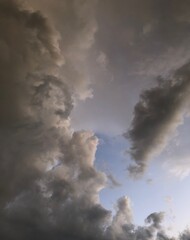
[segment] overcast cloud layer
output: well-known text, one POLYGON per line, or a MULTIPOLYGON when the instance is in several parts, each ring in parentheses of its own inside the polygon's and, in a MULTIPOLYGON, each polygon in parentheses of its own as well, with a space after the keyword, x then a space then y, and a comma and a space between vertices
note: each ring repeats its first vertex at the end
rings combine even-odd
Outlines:
MULTIPOLYGON (((99 139, 90 131, 73 131, 70 122, 70 114, 77 100, 91 97, 90 83, 86 64, 89 52, 95 41, 95 34, 98 29, 98 22, 94 17, 97 1, 70 0, 60 1, 25 1, 22 6, 19 1, 11 0, 0 0, 0 78, 1 82, 0 91, 0 230, 0 239, 5 240, 60 240, 90 240, 159 239, 168 239, 162 225, 164 213, 151 213, 145 221, 145 225, 141 227, 134 225, 130 200, 126 197, 121 197, 116 204, 116 212, 114 216, 99 203, 99 191, 106 186, 110 178, 113 183, 114 179, 97 170, 94 166, 95 155, 99 139), (51 20, 60 31, 54 30, 51 20), (39 11, 33 9, 44 9, 44 15, 39 11), (62 8, 61 15, 55 16, 55 12, 59 13, 62 8)), ((137 104, 133 126, 130 135, 135 151, 133 155, 138 166, 145 166, 147 161, 145 157, 153 150, 146 147, 150 140, 155 145, 160 133, 167 135, 176 127, 181 119, 181 112, 188 99, 189 73, 188 64, 174 74, 174 79, 145 92, 142 96, 143 101, 137 104), (151 120, 142 112, 141 117, 144 122, 139 119, 139 110, 145 108, 156 117, 157 111, 161 114, 160 105, 163 101, 165 108, 162 121, 151 120), (149 120, 152 126, 149 137, 144 139, 142 152, 141 137, 149 128, 149 120), (170 105, 173 101, 176 105, 175 111, 170 105), (143 132, 138 130, 139 125, 143 127, 143 132), (154 114, 155 103, 158 108, 154 114)), ((187 230, 178 238, 183 240, 190 239, 190 234, 187 230)), ((106 60, 104 54, 97 60, 104 64, 106 60)), ((114 7, 116 2, 110 1, 110 6, 114 7)), ((148 27, 143 31, 148 32, 148 27)), ((130 39, 133 43, 136 39, 130 39)), ((144 1, 145 5, 150 2, 144 1)))

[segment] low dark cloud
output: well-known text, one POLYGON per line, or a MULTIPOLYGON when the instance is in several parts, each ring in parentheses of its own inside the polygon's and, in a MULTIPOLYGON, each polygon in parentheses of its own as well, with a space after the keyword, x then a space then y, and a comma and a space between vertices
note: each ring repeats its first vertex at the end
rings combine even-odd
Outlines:
POLYGON ((135 175, 140 175, 146 170, 149 160, 162 151, 167 145, 169 140, 173 135, 178 126, 182 124, 185 112, 188 112, 189 95, 190 87, 189 74, 190 76, 190 67, 189 62, 179 69, 171 76, 169 80, 160 78, 158 80, 158 86, 145 91, 141 94, 139 102, 136 105, 134 111, 134 116, 132 122, 131 128, 124 136, 130 139, 132 145, 130 151, 129 151, 132 158, 135 161, 136 165, 132 165, 128 168, 130 172, 135 175))

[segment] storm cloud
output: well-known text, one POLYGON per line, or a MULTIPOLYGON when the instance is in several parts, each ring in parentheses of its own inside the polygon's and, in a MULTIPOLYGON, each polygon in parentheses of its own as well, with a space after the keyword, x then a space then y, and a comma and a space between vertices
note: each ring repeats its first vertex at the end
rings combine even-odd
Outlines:
POLYGON ((99 204, 98 194, 106 181, 106 175, 96 170, 93 166, 94 158, 98 140, 92 132, 74 132, 70 126, 70 113, 73 107, 72 89, 67 78, 62 79, 58 68, 64 63, 59 44, 59 35, 40 12, 29 10, 15 1, 6 1, 0 0, 0 12, 1 46, 2 52, 0 61, 1 67, 1 95, 0 104, 1 108, 0 119, 1 145, 0 180, 1 198, 0 196, 1 228, 0 235, 2 239, 87 239, 95 233, 100 234, 105 221, 111 214, 99 204))
POLYGON ((134 111, 134 117, 132 121, 131 128, 124 136, 129 138, 132 144, 131 148, 129 152, 136 165, 131 165, 128 170, 133 174, 140 175, 146 170, 149 160, 162 151, 166 146, 169 140, 173 135, 178 126, 183 123, 184 116, 189 110, 189 100, 190 83, 189 79, 190 73, 190 64, 188 63, 179 69, 173 74, 169 80, 160 78, 158 79, 159 85, 148 90, 146 90, 142 93, 139 101, 136 105, 134 111))
MULTIPOLYGON (((123 196, 117 201, 115 215, 100 204, 99 193, 107 184, 109 177, 113 184, 117 184, 114 179, 99 171, 94 166, 95 156, 98 144, 98 138, 90 131, 75 131, 71 125, 70 115, 77 99, 84 99, 91 96, 85 64, 89 51, 92 47, 97 26, 93 14, 96 1, 61 1, 67 11, 63 12, 64 20, 70 24, 65 24, 65 29, 58 33, 47 18, 49 13, 59 29, 58 19, 50 14, 51 7, 56 7, 51 1, 33 1, 28 1, 22 4, 18 1, 12 0, 0 0, 0 108, 0 239, 5 240, 51 240, 55 239, 74 240, 95 240, 154 239, 167 238, 162 226, 163 213, 153 213, 149 215, 144 226, 140 227, 133 224, 132 210, 129 198, 123 196), (41 12, 33 9, 43 8, 40 3, 47 4, 44 8, 45 17, 41 12)), ((170 104, 176 101, 178 107, 175 113, 170 109, 170 105, 166 103, 166 109, 169 114, 169 118, 163 113, 164 119, 162 124, 151 122, 157 132, 167 127, 168 118, 174 119, 186 102, 188 93, 188 68, 184 66, 184 70, 176 72, 176 78, 180 78, 180 82, 172 80, 150 91, 145 92, 144 99, 150 99, 150 106, 154 107, 151 91, 155 91, 154 96, 158 97, 157 105, 168 100, 170 104), (167 95, 168 99, 162 99, 162 95, 167 95)), ((130 136, 136 145, 136 132, 131 131, 130 136)), ((188 233, 184 232, 182 239, 188 239, 188 233)), ((145 116, 145 122, 140 123, 148 128, 145 116)), ((137 123, 139 120, 138 113, 140 105, 137 109, 137 123)), ((133 126, 138 126, 135 119, 133 126)), ((153 138, 157 134, 151 134, 153 138)))

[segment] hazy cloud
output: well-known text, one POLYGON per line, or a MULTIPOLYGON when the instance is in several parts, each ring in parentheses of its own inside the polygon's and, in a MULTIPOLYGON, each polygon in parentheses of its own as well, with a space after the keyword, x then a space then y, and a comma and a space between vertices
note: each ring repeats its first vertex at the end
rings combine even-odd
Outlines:
POLYGON ((189 156, 180 156, 182 157, 173 158, 165 161, 163 165, 166 170, 173 175, 180 178, 182 180, 187 177, 189 176, 190 172, 190 160, 189 156))
POLYGON ((122 184, 118 182, 116 178, 111 174, 108 174, 107 177, 109 181, 108 186, 112 188, 118 187, 122 186, 122 184))

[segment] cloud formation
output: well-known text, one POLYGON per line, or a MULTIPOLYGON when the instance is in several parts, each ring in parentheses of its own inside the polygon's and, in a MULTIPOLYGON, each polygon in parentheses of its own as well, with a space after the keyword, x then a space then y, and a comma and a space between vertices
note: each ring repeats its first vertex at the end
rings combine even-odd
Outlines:
POLYGON ((93 53, 87 64, 91 72, 90 79, 96 83, 93 86, 94 98, 81 104, 74 109, 75 125, 80 129, 88 128, 99 132, 103 132, 107 134, 115 134, 122 133, 129 127, 134 105, 137 101, 141 90, 155 85, 155 78, 159 75, 165 76, 179 68, 187 62, 190 58, 190 53, 189 40, 190 42, 189 20, 190 2, 185 0, 177 1, 179 0, 170 1, 156 0, 158 1, 142 0, 139 4, 139 0, 117 0, 107 0, 103 1, 97 1, 96 7, 94 7, 96 19, 98 25, 94 38, 93 53), (101 67, 98 65, 101 61, 101 67))
POLYGON ((65 64, 60 71, 63 77, 69 79, 68 84, 77 98, 84 100, 93 96, 93 93, 91 88, 92 82, 88 67, 90 60, 89 52, 95 40, 95 35, 98 28, 95 16, 95 12, 96 8, 97 0, 85 1, 81 0, 61 1, 31 0, 26 1, 37 10, 42 10, 44 14, 50 18, 53 22, 62 37, 61 41, 59 42, 60 48, 64 54, 65 64))
POLYGON ((182 124, 185 113, 188 112, 189 101, 190 83, 189 79, 190 71, 190 67, 189 62, 179 69, 172 75, 170 80, 159 78, 158 81, 158 86, 152 88, 148 90, 146 90, 141 94, 139 102, 136 105, 134 111, 134 116, 132 121, 131 128, 124 136, 130 139, 132 145, 130 151, 129 151, 133 160, 135 161, 136 165, 131 165, 128 170, 133 174, 137 175, 141 174, 146 170, 149 160, 158 153, 160 153, 166 146, 169 140, 173 135, 172 135, 180 124, 182 124))
POLYGON ((0 105, 2 110, 0 114, 1 149, 0 178, 1 198, 0 196, 1 228, 0 235, 2 239, 60 239, 64 238, 73 239, 81 239, 93 236, 95 229, 99 229, 110 213, 101 207, 98 200, 98 193, 107 180, 105 174, 96 171, 93 165, 94 157, 98 141, 96 137, 91 132, 74 132, 70 127, 70 115, 73 105, 73 99, 67 77, 62 80, 59 76, 59 69, 62 55, 58 42, 59 38, 57 32, 52 28, 47 19, 38 12, 26 9, 14 1, 6 1, 0 0, 0 10, 1 48, 3 53, 0 60, 1 68, 1 94, 0 105))
POLYGON ((116 1, 112 0, 110 1, 99 2, 99 10, 98 20, 102 25, 97 37, 99 43, 104 49, 105 53, 109 59, 112 67, 116 73, 116 77, 119 74, 118 69, 123 72, 124 65, 128 72, 148 76, 155 76, 161 72, 162 74, 166 73, 172 69, 176 69, 186 62, 189 57, 189 38, 190 36, 188 31, 189 27, 189 17, 188 13, 190 6, 189 1, 183 0, 180 2, 176 0, 172 1, 156 1, 144 0, 140 2, 137 0, 130 0, 123 2, 122 0, 116 1), (113 38, 113 33, 117 33, 117 38, 113 38), (178 57, 178 61, 174 61, 174 56, 178 57), (119 62, 119 57, 121 58, 119 62))
MULTIPOLYGON (((161 227, 162 213, 152 213, 147 219, 148 225, 138 227, 133 224, 132 212, 129 199, 125 197, 120 198, 117 203, 115 215, 101 206, 99 199, 99 191, 106 186, 107 180, 106 174, 97 170, 94 166, 95 155, 99 139, 91 132, 87 131, 74 131, 70 124, 70 116, 76 96, 84 96, 84 86, 80 88, 79 71, 82 64, 80 58, 85 56, 93 41, 95 29, 87 20, 83 14, 94 8, 94 2, 88 1, 62 1, 66 9, 70 10, 74 17, 79 16, 81 22, 77 23, 76 19, 70 22, 80 29, 76 37, 65 33, 66 42, 63 46, 63 54, 59 44, 60 36, 45 17, 39 11, 35 11, 13 0, 0 0, 0 30, 1 34, 0 43, 0 77, 1 81, 0 94, 0 217, 0 239, 7 240, 54 240, 85 240, 89 239, 93 240, 156 239, 168 239, 161 227), (85 41, 79 39, 82 31, 85 41), (73 36, 73 43, 69 43, 73 36), (72 70, 78 73, 73 75, 72 70), (75 64, 77 69, 72 69, 75 64)), ((187 80, 183 78, 180 84, 175 84, 169 88, 180 89, 183 94, 187 80)), ((188 239, 189 233, 184 232, 182 239, 188 239)), ((173 89, 170 103, 175 97, 176 93, 173 89)), ((65 19, 69 18, 68 13, 64 12, 65 19)), ((179 99, 186 97, 179 95, 179 99)), ((180 104, 186 100, 178 102, 180 104)))

